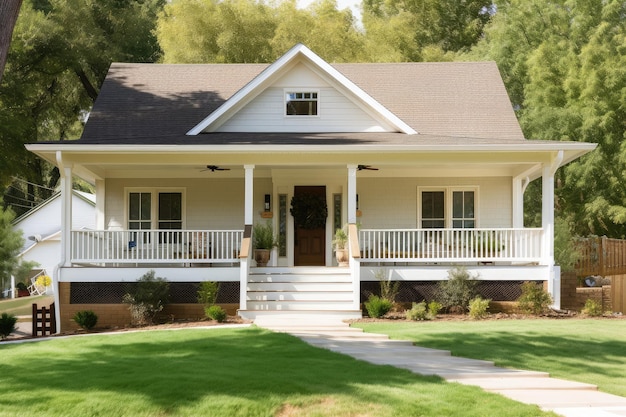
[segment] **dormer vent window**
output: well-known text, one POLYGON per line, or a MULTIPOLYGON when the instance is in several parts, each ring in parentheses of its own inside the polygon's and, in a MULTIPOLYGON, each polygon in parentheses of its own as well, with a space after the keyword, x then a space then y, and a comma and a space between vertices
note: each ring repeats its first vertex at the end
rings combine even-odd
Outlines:
POLYGON ((286 112, 286 116, 318 116, 318 92, 285 92, 286 112))

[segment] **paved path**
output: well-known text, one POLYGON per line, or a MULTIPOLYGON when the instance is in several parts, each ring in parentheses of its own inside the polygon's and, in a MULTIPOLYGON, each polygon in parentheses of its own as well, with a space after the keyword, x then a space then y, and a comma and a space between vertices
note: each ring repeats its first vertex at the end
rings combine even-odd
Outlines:
POLYGON ((431 349, 414 346, 410 341, 391 340, 385 335, 363 333, 361 329, 351 328, 345 323, 328 323, 316 326, 305 322, 296 325, 283 323, 279 321, 255 323, 271 330, 293 334, 312 345, 348 355, 374 364, 391 365, 424 375, 437 375, 451 382, 478 386, 487 391, 501 394, 519 402, 537 405, 544 410, 549 410, 566 417, 609 417, 626 416, 626 398, 597 391, 597 387, 593 385, 551 378, 547 373, 499 368, 489 361, 468 359, 451 356, 449 351, 431 349))

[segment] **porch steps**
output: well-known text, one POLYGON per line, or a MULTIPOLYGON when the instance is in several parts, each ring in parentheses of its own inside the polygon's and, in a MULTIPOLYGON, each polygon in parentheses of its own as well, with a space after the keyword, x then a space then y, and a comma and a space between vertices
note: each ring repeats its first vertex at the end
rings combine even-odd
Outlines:
POLYGON ((247 293, 247 311, 240 310, 239 315, 258 324, 262 322, 268 325, 289 322, 304 325, 308 323, 313 323, 317 326, 326 324, 335 325, 349 319, 361 318, 361 310, 354 310, 353 303, 353 291, 352 278, 348 269, 344 268, 309 267, 297 267, 293 268, 258 268, 251 270, 248 278, 247 293))

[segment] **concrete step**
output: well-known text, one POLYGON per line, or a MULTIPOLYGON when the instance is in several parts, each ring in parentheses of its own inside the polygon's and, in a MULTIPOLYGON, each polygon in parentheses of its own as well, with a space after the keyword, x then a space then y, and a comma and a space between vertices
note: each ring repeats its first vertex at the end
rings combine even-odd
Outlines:
POLYGON ((271 301, 248 301, 247 304, 248 310, 271 311, 321 311, 328 310, 332 311, 345 310, 352 310, 352 301, 326 301, 322 300, 312 301, 271 301))
POLYGON ((297 273, 289 274, 277 274, 273 273, 271 274, 250 274, 248 278, 248 282, 255 283, 277 283, 284 282, 282 283, 301 282, 315 282, 319 283, 330 282, 352 282, 351 274, 295 274, 297 273))
POLYGON ((274 325, 309 326, 346 325, 343 320, 351 320, 363 318, 360 310, 347 309, 337 310, 313 310, 291 311, 273 311, 249 310, 239 310, 238 314, 246 320, 250 320, 261 327, 274 325))
POLYGON ((301 292, 305 291, 312 292, 332 292, 334 291, 353 292, 352 283, 348 282, 325 282, 327 283, 312 282, 249 282, 246 287, 248 292, 252 291, 255 292, 274 292, 278 291, 289 292, 301 292))
POLYGON ((321 292, 317 291, 305 292, 249 292, 247 294, 247 300, 250 301, 335 301, 352 302, 352 292, 321 292))
POLYGON ((252 275, 279 275, 283 274, 290 275, 331 275, 335 274, 340 275, 350 274, 349 268, 341 267, 332 267, 320 266, 318 267, 271 267, 251 268, 250 273, 252 275))

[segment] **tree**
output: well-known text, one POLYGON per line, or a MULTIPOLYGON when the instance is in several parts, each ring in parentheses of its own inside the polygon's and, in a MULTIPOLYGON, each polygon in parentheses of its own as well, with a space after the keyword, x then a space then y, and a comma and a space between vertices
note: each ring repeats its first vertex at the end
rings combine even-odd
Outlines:
POLYGON ((0 3, 0 83, 1 83, 6 61, 12 34, 19 12, 22 0, 5 0, 0 3))
MULTIPOLYGON (((155 61, 160 53, 153 30, 157 14, 165 0, 147 0, 130 2, 115 0, 25 0, 14 31, 3 82, 0 89, 0 186, 7 186, 15 175, 25 178, 28 182, 54 188, 59 177, 58 171, 25 150, 24 143, 51 140, 69 140, 80 136, 84 119, 97 95, 99 87, 112 61, 155 61)), ((16 199, 5 198, 5 203, 15 204, 16 211, 29 200, 48 197, 48 193, 14 183, 10 189, 16 199)))
MULTIPOLYGON (((600 145, 594 152, 572 163, 557 173, 556 190, 556 214, 567 220, 577 235, 596 234, 617 237, 626 236, 626 190, 623 186, 623 174, 626 170, 626 126, 623 122, 626 118, 626 70, 626 4, 620 1, 580 0, 541 1, 537 0, 513 0, 497 3, 497 13, 485 30, 485 36, 467 57, 496 60, 527 138, 594 142, 600 145)), ((536 199, 539 193, 529 187, 527 194, 536 199)), ((531 217, 537 218, 537 213, 531 213, 531 217)))
POLYGON ((10 210, 5 210, 0 207, 0 288, 6 288, 12 274, 19 264, 18 255, 24 243, 21 231, 15 231, 12 226, 12 222, 15 217, 14 213, 10 210))
POLYGON ((363 0, 364 14, 363 21, 368 37, 373 36, 387 46, 395 49, 401 53, 403 60, 410 61, 420 61, 450 59, 447 53, 451 52, 468 51, 482 36, 484 27, 490 20, 492 13, 492 0, 467 0, 462 2, 431 0, 363 0), (384 43, 384 39, 396 38, 400 43, 384 43))

